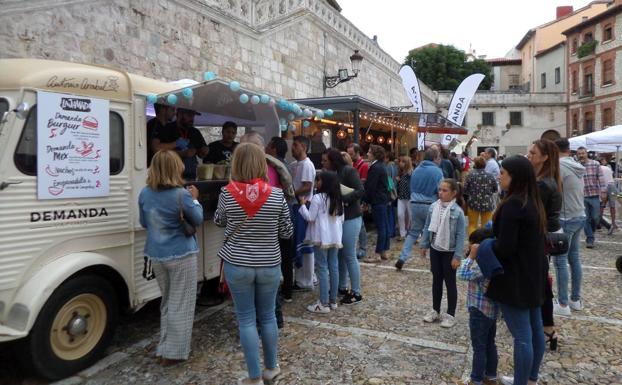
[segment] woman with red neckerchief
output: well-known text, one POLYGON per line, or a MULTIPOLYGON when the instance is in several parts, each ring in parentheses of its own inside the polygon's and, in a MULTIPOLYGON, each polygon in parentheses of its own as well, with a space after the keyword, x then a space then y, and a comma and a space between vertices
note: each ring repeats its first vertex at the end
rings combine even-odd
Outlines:
POLYGON ((257 145, 250 143, 239 144, 233 154, 231 173, 231 182, 222 189, 214 219, 217 225, 225 227, 225 241, 218 255, 224 262, 224 275, 233 298, 236 315, 239 325, 240 341, 243 349, 249 376, 243 379, 238 380, 238 384, 251 385, 259 385, 271 380, 281 372, 277 362, 278 339, 278 331, 275 313, 275 302, 281 274, 280 266, 281 258, 279 246, 279 238, 290 238, 293 232, 289 209, 281 190, 267 184, 267 168, 263 150, 257 145), (265 368, 262 373, 260 366, 258 325, 260 326, 265 368))

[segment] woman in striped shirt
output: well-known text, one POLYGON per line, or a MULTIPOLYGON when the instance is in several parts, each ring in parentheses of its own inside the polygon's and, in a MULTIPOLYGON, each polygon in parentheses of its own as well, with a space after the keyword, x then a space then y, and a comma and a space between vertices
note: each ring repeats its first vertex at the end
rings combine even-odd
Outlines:
POLYGON ((281 372, 277 362, 278 332, 275 314, 275 301, 280 280, 280 260, 279 238, 290 238, 293 231, 289 210, 281 190, 270 186, 267 182, 267 169, 264 154, 260 147, 251 143, 244 143, 237 146, 233 156, 230 183, 222 189, 214 219, 215 223, 220 226, 225 226, 225 241, 218 254, 224 261, 224 274, 232 295, 239 326, 240 340, 245 356, 249 377, 238 381, 239 384, 254 385, 263 384, 263 380, 271 380, 281 372), (259 347, 259 338, 257 330, 257 317, 261 328, 261 335, 266 369, 262 373, 260 368, 259 347))

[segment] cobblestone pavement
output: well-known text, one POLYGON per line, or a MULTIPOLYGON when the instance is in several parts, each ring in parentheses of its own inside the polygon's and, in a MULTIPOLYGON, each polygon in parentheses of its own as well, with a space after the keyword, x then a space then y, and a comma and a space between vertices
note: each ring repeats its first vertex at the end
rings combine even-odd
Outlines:
MULTIPOLYGON (((402 272, 396 272, 393 265, 401 248, 402 242, 392 242, 392 260, 377 265, 361 264, 364 302, 350 307, 343 306, 327 315, 310 314, 304 307, 316 299, 317 293, 296 293, 293 303, 283 304, 287 323, 280 335, 279 350, 282 373, 273 383, 278 385, 295 384, 451 384, 453 379, 468 375, 470 368, 470 349, 467 312, 465 308, 466 283, 459 282, 459 298, 456 327, 448 330, 422 322, 422 317, 431 306, 431 276, 428 271, 428 262, 416 256, 409 261, 402 272)), ((153 358, 158 329, 158 311, 156 303, 122 321, 107 357, 88 370, 61 383, 94 385, 115 384, 235 384, 236 379, 245 376, 246 372, 231 303, 226 303, 216 308, 198 309, 193 335, 192 355, 187 363, 164 369, 158 366, 153 358)), ((560 344, 558 352, 546 352, 539 384, 622 384, 622 275, 615 270, 615 257, 622 254, 622 231, 609 236, 599 231, 595 250, 582 248, 584 271, 583 295, 585 310, 573 313, 571 317, 555 317, 559 326, 560 344)), ((0 384, 41 384, 46 382, 6 368, 12 367, 10 353, 1 347, 0 358, 4 361, 0 373, 0 384)), ((498 328, 497 341, 500 355, 499 374, 511 374, 511 338, 502 320, 498 328)))

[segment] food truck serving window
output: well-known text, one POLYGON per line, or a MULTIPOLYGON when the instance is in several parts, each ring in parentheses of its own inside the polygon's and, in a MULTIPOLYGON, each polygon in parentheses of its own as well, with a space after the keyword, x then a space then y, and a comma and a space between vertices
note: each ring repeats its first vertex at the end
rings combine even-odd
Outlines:
MULTIPOLYGON (((27 175, 37 176, 37 107, 36 105, 31 108, 14 154, 14 162, 19 171, 27 175)), ((124 162, 124 127, 122 118, 118 113, 110 111, 109 115, 110 143, 110 175, 115 175, 120 173, 123 168, 124 162)))

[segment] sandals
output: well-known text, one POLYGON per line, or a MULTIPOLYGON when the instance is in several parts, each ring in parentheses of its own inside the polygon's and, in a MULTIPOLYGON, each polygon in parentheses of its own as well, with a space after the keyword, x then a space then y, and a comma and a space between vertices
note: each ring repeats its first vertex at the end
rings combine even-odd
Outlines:
POLYGON ((555 331, 554 331, 550 333, 544 332, 544 333, 547 338, 545 344, 548 343, 551 351, 556 351, 558 346, 558 339, 555 331))

